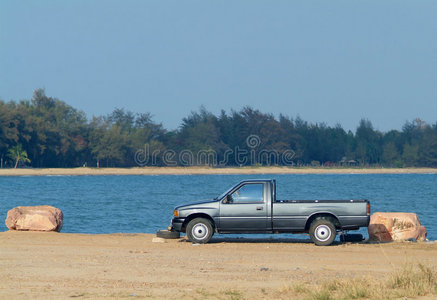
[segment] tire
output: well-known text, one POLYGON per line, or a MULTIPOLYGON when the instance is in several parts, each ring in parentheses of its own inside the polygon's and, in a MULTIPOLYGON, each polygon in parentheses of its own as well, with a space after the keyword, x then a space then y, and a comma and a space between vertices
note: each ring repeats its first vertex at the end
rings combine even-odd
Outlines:
POLYGON ((332 219, 323 217, 317 218, 311 223, 309 233, 312 241, 318 246, 327 246, 332 244, 335 239, 336 235, 336 229, 333 223, 332 219))
POLYGON ((194 243, 203 244, 208 243, 209 241, 212 237, 214 233, 213 228, 213 226, 209 220, 204 218, 195 218, 189 222, 186 228, 186 233, 189 240, 194 243))
POLYGON ((158 232, 157 230, 156 236, 161 238, 168 239, 176 239, 180 238, 180 232, 175 231, 163 230, 159 230, 158 232))

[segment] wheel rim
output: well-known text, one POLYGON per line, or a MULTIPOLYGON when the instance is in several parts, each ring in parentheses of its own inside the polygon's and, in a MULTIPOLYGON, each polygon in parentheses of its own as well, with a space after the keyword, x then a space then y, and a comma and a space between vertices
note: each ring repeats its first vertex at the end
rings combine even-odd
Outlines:
POLYGON ((331 230, 328 226, 324 225, 318 225, 315 231, 315 235, 317 239, 318 240, 324 242, 328 240, 331 236, 331 230))
POLYGON ((192 234, 196 239, 201 240, 205 239, 208 235, 208 229, 206 225, 202 223, 198 223, 200 224, 196 224, 192 229, 192 234))

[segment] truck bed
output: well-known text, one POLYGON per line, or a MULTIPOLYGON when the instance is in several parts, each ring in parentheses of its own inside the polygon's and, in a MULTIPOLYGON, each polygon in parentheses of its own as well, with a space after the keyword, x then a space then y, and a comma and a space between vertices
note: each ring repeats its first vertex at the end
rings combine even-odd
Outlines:
POLYGON ((364 199, 354 199, 346 200, 342 199, 344 200, 277 200, 272 203, 334 203, 347 203, 368 202, 368 200, 364 199))
POLYGON ((366 214, 366 207, 368 204, 368 200, 362 199, 354 200, 278 200, 272 203, 272 210, 273 228, 282 230, 291 229, 305 228, 305 224, 307 224, 307 220, 311 218, 315 214, 326 213, 334 216, 339 222, 340 228, 346 230, 367 226, 369 218, 366 214))

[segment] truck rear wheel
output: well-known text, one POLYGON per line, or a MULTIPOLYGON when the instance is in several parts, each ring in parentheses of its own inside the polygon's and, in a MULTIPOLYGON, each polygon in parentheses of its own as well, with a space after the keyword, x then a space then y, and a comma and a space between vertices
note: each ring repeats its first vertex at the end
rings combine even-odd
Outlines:
POLYGON ((320 217, 317 218, 311 223, 309 233, 312 240, 316 245, 321 246, 327 246, 331 244, 334 240, 336 236, 336 230, 335 226, 330 218, 320 217))
POLYGON ((214 232, 213 231, 213 227, 211 223, 208 219, 202 218, 195 218, 189 222, 186 228, 186 230, 187 236, 190 241, 194 243, 203 244, 207 243, 212 237, 214 232))

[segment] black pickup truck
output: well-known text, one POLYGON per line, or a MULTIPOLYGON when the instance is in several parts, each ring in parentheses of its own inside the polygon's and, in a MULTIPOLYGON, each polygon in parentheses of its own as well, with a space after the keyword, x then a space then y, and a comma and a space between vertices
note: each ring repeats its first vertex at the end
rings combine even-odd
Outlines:
POLYGON ((276 199, 276 180, 247 180, 239 183, 228 190, 214 200, 175 207, 174 216, 171 223, 171 230, 186 233, 189 240, 195 243, 207 243, 215 232, 220 233, 309 233, 312 240, 316 245, 330 245, 334 240, 338 232, 357 229, 368 226, 370 217, 370 204, 368 200, 282 200, 276 199))

